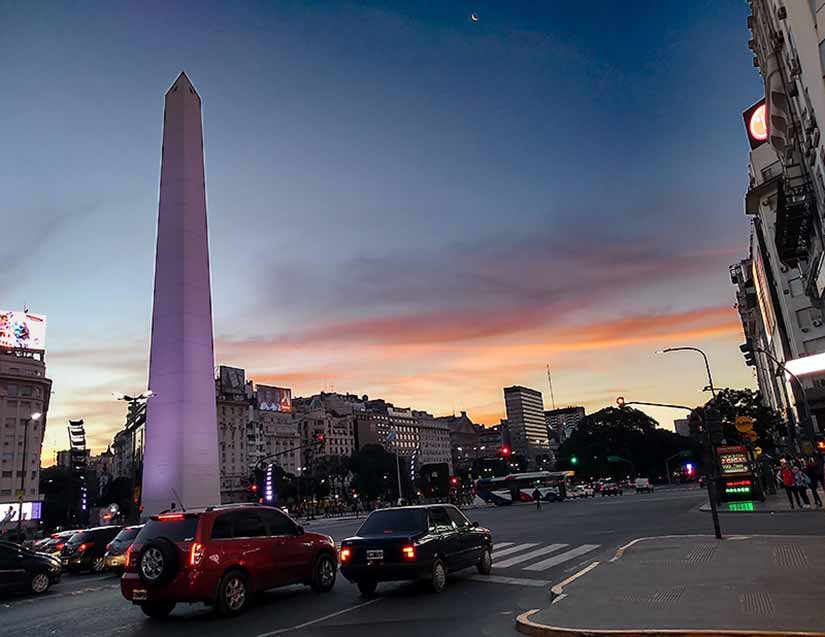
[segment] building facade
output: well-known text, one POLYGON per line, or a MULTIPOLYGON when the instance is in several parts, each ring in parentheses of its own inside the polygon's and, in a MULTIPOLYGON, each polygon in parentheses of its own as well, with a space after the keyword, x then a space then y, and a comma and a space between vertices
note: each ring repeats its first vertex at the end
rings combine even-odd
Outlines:
POLYGON ((505 406, 511 443, 512 453, 525 457, 530 464, 537 468, 541 465, 543 459, 549 458, 550 450, 547 424, 545 419, 542 393, 536 390, 521 386, 511 386, 504 389, 505 406))
POLYGON ((753 36, 748 45, 754 53, 754 63, 765 82, 765 97, 743 112, 746 135, 750 145, 748 190, 745 199, 745 211, 753 224, 748 257, 731 267, 731 279, 737 290, 737 302, 745 337, 743 351, 753 366, 764 401, 784 415, 790 425, 791 444, 812 439, 825 422, 825 327, 822 313, 825 289, 825 239, 823 235, 823 203, 825 199, 825 149, 818 124, 825 120, 825 1, 783 2, 776 0, 752 0, 748 25, 753 36), (786 367, 797 374, 801 386, 780 372, 786 367))
POLYGON ((584 407, 580 406, 570 406, 544 412, 546 425, 551 438, 555 438, 559 443, 563 443, 572 435, 586 415, 584 407))
POLYGON ((50 398, 52 381, 47 378, 44 352, 0 348, 0 446, 0 511, 6 512, 11 504, 17 504, 19 491, 24 502, 32 502, 40 500, 39 484, 40 460, 50 398), (41 414, 39 418, 31 418, 37 414, 41 414))

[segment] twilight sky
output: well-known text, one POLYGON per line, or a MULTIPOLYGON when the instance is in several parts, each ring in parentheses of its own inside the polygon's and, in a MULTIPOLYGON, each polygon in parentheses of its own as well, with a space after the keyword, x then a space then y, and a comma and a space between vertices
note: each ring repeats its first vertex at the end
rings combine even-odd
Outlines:
MULTIPOLYGON (((521 383, 547 392, 545 364, 551 363, 557 404, 582 404, 590 411, 612 403, 616 398, 696 404, 704 400, 702 362, 689 354, 654 355, 660 347, 690 344, 708 348, 718 386, 754 385, 737 347, 742 338, 726 267, 745 254, 748 229, 742 203, 746 182, 747 143, 740 113, 763 92, 748 50, 745 1, 594 3, 528 0, 378 2, 276 1, 232 7, 225 3, 86 3, 70 6, 0 1, 0 131, 0 218, 2 222, 0 306, 48 315, 48 371, 55 383, 43 458, 66 446, 65 419, 84 418, 94 447, 105 445, 124 420, 124 405, 111 399, 112 391, 140 392, 146 385, 164 92, 184 68, 203 98, 217 364, 241 366, 256 381, 291 386, 298 396, 328 388, 372 395, 439 414, 465 409, 475 421, 493 425, 504 413, 502 386, 521 383)), ((680 412, 650 411, 667 427, 680 412)))

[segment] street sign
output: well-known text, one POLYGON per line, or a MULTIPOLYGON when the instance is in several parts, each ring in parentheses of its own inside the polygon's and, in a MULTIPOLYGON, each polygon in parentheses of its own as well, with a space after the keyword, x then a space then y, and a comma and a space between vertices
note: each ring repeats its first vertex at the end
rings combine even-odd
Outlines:
POLYGON ((749 438, 750 440, 755 441, 758 439, 758 433, 752 430, 745 433, 745 437, 749 438))
POLYGON ((752 431, 754 423, 752 418, 748 416, 737 416, 735 422, 735 426, 737 430, 741 433, 746 433, 752 431))
POLYGON ((757 456, 761 455, 763 452, 762 448, 757 446, 755 447, 754 448, 754 454, 757 456))

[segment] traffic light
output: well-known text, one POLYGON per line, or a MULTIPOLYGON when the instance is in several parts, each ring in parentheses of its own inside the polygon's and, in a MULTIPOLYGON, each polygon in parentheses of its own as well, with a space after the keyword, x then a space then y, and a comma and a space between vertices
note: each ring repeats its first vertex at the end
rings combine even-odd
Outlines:
POLYGON ((505 457, 510 456, 511 452, 510 448, 506 446, 502 446, 500 450, 501 456, 505 457))
POLYGON ((747 366, 755 367, 756 365, 754 349, 752 340, 748 339, 745 343, 742 344, 738 347, 743 354, 745 362, 747 366))
POLYGON ((711 407, 704 409, 705 421, 710 437, 711 443, 716 444, 721 444, 723 437, 721 415, 717 409, 711 407))
POLYGON ((623 409, 625 406, 625 399, 623 396, 619 396, 616 400, 617 405, 619 409, 623 409))
POLYGON ((323 433, 315 433, 314 436, 314 440, 316 443, 323 444, 325 441, 325 434, 323 433))
POLYGON ((576 465, 578 463, 578 459, 575 455, 570 457, 570 462, 572 465, 576 465))
POLYGON ((456 476, 452 476, 450 479, 451 486, 455 487, 456 486, 459 484, 459 478, 456 476))
POLYGON ((821 453, 825 453, 825 440, 817 440, 815 445, 817 450, 821 453))

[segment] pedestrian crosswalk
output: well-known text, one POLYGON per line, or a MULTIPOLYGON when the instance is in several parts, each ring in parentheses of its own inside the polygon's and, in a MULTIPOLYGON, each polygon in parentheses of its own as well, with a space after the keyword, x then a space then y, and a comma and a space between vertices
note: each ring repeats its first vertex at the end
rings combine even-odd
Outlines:
POLYGON ((553 543, 542 546, 540 543, 532 542, 516 544, 512 542, 501 542, 493 545, 493 569, 501 569, 517 567, 523 571, 538 572, 545 571, 554 567, 592 552, 599 548, 600 544, 584 544, 571 547, 566 543, 553 543))

